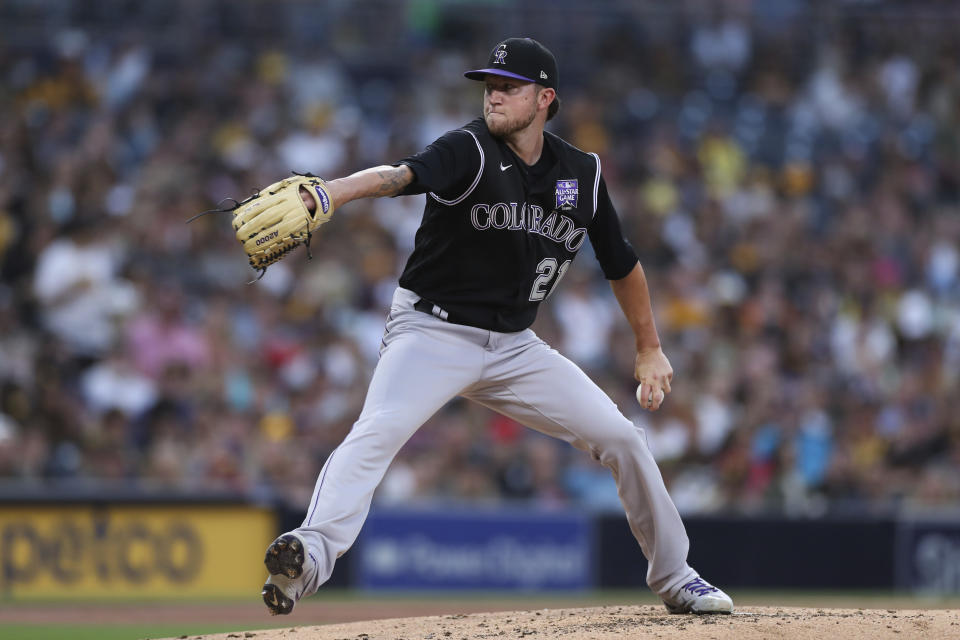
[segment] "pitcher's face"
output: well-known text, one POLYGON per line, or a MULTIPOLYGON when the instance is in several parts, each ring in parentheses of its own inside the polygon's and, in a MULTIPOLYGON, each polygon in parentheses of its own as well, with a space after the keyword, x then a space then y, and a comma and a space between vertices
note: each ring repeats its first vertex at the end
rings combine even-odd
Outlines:
POLYGON ((537 87, 534 83, 493 75, 487 75, 485 83, 483 115, 491 134, 497 137, 506 137, 529 126, 534 121, 537 111, 537 87))

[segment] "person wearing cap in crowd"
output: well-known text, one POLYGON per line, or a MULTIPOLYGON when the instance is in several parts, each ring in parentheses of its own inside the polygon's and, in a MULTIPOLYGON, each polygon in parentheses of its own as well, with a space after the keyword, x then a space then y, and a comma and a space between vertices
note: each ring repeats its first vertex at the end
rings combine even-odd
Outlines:
POLYGON ((330 577, 336 559, 352 546, 368 513, 375 490, 400 448, 429 417, 455 396, 467 398, 586 452, 611 470, 632 532, 648 562, 647 583, 673 613, 731 613, 733 601, 722 591, 706 582, 687 564, 688 542, 685 528, 648 447, 646 437, 580 369, 529 330, 540 304, 550 295, 585 242, 589 242, 637 341, 634 376, 640 383, 637 396, 646 410, 657 411, 671 388, 673 369, 660 347, 645 274, 630 243, 624 238, 595 153, 583 152, 543 128, 559 110, 557 62, 550 50, 531 38, 510 38, 495 45, 485 67, 464 73, 484 85, 482 117, 446 133, 423 150, 394 164, 375 167, 326 183, 336 209, 357 198, 427 194, 422 221, 390 309, 376 366, 361 414, 342 443, 329 456, 318 477, 303 525, 278 537, 267 549, 265 561, 269 576, 261 594, 271 614, 288 614, 301 597, 314 593, 330 577))

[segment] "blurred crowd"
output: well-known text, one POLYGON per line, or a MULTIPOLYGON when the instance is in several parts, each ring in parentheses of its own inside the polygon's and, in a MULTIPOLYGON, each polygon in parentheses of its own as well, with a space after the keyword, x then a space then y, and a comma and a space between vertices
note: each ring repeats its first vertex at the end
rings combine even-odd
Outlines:
MULTIPOLYGON (((225 214, 186 219, 297 170, 333 177, 402 158, 479 114, 482 92, 463 78, 502 36, 533 35, 557 52, 563 107, 550 128, 582 148, 598 152, 627 236, 646 268, 663 346, 677 374, 663 409, 647 415, 633 399, 633 338, 588 247, 541 310, 534 330, 585 369, 646 433, 673 496, 684 513, 777 509, 809 514, 846 506, 949 505, 960 500, 960 161, 960 12, 948 2, 813 3, 800 0, 693 2, 397 2, 32 1, 0 5, 0 478, 6 487, 100 486, 283 497, 304 506, 320 468, 359 414, 392 293, 420 220, 423 196, 352 202, 312 240, 312 260, 298 250, 255 282, 225 214)), ((441 410, 406 444, 379 488, 377 500, 396 503, 439 498, 610 507, 619 503, 609 472, 581 453, 475 405, 456 399, 441 410)))

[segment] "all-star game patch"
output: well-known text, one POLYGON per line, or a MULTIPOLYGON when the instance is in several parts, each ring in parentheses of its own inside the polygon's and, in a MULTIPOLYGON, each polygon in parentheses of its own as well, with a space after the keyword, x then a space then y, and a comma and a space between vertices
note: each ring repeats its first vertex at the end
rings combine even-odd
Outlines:
POLYGON ((556 181, 556 209, 568 210, 577 207, 578 197, 578 179, 565 179, 556 181))

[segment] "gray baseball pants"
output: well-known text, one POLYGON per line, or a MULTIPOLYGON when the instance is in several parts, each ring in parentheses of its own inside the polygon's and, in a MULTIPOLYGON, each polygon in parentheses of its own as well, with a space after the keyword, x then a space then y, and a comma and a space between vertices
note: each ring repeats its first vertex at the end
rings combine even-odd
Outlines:
POLYGON ((412 308, 420 296, 400 287, 395 292, 379 358, 360 416, 345 439, 330 455, 318 477, 305 521, 295 532, 301 536, 317 562, 317 575, 305 577, 304 594, 314 593, 331 575, 335 560, 352 546, 369 512, 373 494, 395 456, 417 429, 449 400, 458 395, 471 399, 534 429, 567 442, 588 453, 611 470, 631 529, 648 561, 647 583, 654 592, 662 595, 697 575, 686 563, 689 542, 683 524, 650 451, 643 430, 624 417, 608 396, 578 367, 527 330, 515 333, 501 333, 447 322, 412 308))

